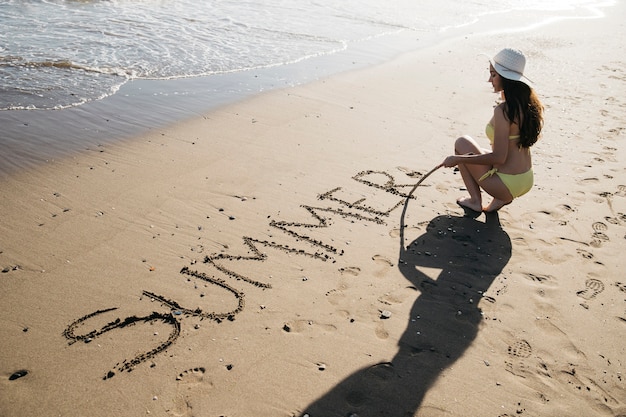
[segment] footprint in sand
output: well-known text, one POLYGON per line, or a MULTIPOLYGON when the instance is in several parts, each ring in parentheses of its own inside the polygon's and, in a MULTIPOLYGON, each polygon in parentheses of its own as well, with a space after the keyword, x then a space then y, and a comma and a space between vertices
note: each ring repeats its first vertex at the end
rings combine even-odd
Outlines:
POLYGON ((385 257, 381 255, 375 255, 371 258, 378 264, 385 265, 391 267, 395 266, 394 265, 394 263, 386 257, 385 257))
POLYGON ((344 268, 340 268, 339 271, 342 275, 346 275, 357 276, 360 274, 361 270, 359 267, 346 267, 344 268))
POLYGON ((577 251, 583 258, 588 259, 593 259, 594 257, 595 256, 591 253, 585 250, 579 249, 577 249, 577 251))
POLYGON ((516 341, 508 347, 508 355, 512 357, 512 361, 505 361, 505 370, 517 376, 525 378, 525 374, 528 372, 528 368, 523 359, 530 357, 532 353, 532 349, 530 345, 526 340, 521 339, 516 341))
POLYGON ((595 231, 592 235, 593 240, 590 243, 591 246, 597 248, 601 247, 603 243, 607 242, 610 240, 608 236, 605 232, 608 228, 606 224, 602 222, 596 222, 592 224, 592 229, 595 231))
POLYGON ((345 298, 345 294, 343 293, 342 289, 332 289, 328 291, 325 294, 330 304, 334 305, 335 306, 339 305, 344 298, 345 298))
POLYGON ((516 341, 512 345, 508 347, 508 354, 515 357, 526 358, 530 357, 532 353, 532 349, 529 343, 525 340, 521 339, 516 341))
POLYGON ((204 374, 207 370, 203 367, 197 367, 195 368, 189 369, 185 371, 180 373, 176 378, 177 381, 183 381, 187 384, 196 384, 202 381, 204 374))
POLYGON ((595 298, 599 294, 604 291, 605 287, 602 281, 594 278, 586 279, 585 286, 587 287, 583 290, 577 292, 576 294, 583 299, 588 300, 595 298))
POLYGON ((615 283, 615 284, 622 292, 626 292, 626 283, 618 282, 615 283))
MULTIPOLYGON (((181 372, 176 378, 179 384, 177 394, 173 401, 174 405, 173 410, 171 410, 171 414, 176 417, 193 417, 193 412, 191 402, 190 403, 189 391, 195 388, 198 388, 202 385, 212 389, 213 383, 204 380, 206 369, 203 367, 195 367, 181 372)), ((201 392, 198 394, 202 395, 205 393, 201 392)))

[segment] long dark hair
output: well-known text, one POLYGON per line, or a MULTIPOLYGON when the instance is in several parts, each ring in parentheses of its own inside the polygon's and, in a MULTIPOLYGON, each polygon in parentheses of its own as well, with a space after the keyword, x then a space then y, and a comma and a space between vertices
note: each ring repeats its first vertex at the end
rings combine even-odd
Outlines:
POLYGON ((518 124, 520 129, 520 138, 517 145, 521 148, 529 148, 539 139, 543 125, 543 112, 544 108, 534 90, 523 82, 510 80, 501 76, 506 103, 505 116, 509 122, 518 124))

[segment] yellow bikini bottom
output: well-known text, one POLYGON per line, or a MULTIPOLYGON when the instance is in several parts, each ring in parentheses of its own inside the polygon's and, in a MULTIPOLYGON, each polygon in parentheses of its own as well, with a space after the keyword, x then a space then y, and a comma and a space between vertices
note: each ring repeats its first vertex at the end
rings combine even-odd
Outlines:
POLYGON ((495 174, 500 178, 511 194, 514 199, 528 192, 532 188, 534 180, 532 169, 520 174, 506 174, 498 172, 496 168, 492 168, 479 178, 479 182, 494 175, 495 174))

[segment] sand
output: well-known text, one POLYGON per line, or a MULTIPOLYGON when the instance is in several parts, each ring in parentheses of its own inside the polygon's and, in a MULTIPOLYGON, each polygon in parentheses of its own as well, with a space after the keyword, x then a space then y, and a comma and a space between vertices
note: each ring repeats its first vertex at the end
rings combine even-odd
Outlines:
POLYGON ((626 73, 623 56, 624 4, 617 4, 601 19, 567 20, 521 32, 495 35, 471 34, 409 54, 377 67, 337 75, 308 85, 274 91, 120 143, 96 147, 2 179, 0 190, 0 415, 5 416, 421 416, 626 416, 626 281, 624 277, 626 240, 626 73), (487 143, 483 131, 496 98, 487 84, 488 73, 483 53, 494 53, 504 46, 521 47, 529 57, 528 70, 547 109, 544 136, 533 149, 536 184, 532 191, 492 216, 467 217, 454 201, 464 193, 461 178, 453 169, 439 169, 424 181, 409 201, 405 198, 415 182, 450 154, 455 137, 467 133, 487 143))

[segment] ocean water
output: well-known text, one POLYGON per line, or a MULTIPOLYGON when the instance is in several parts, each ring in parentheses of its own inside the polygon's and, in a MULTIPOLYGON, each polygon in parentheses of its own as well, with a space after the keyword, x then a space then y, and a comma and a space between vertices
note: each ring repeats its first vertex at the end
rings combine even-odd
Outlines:
POLYGON ((514 12, 527 16, 520 25, 531 25, 557 18, 598 15, 601 7, 612 4, 611 0, 498 0, 256 0, 0 0, 0 123, 4 127, 0 143, 6 150, 0 153, 0 172, 6 164, 20 165, 16 155, 35 155, 35 149, 68 149, 77 143, 130 132, 130 127, 146 127, 162 119, 174 96, 181 107, 201 109, 225 100, 279 86, 292 85, 347 68, 336 63, 350 54, 359 54, 363 65, 375 63, 407 49, 420 47, 415 41, 432 43, 492 15, 514 12), (129 116, 116 126, 98 127, 98 120, 112 120, 116 115, 96 104, 117 97, 116 107, 136 108, 138 103, 147 106, 143 116, 129 116), (49 124, 59 120, 66 128, 63 135, 50 134, 49 124), (160 99, 163 103, 161 108, 148 109, 160 99))
POLYGON ((557 1, 543 0, 516 2, 509 0, 490 1, 394 0, 263 0, 251 1, 229 0, 0 0, 0 109, 57 109, 79 105, 114 94, 128 81, 138 79, 172 79, 203 76, 288 65, 322 55, 336 54, 359 42, 404 31, 424 35, 436 35, 450 28, 466 25, 486 14, 502 12, 523 6, 525 10, 555 11, 589 7, 599 3, 586 0, 557 1))

